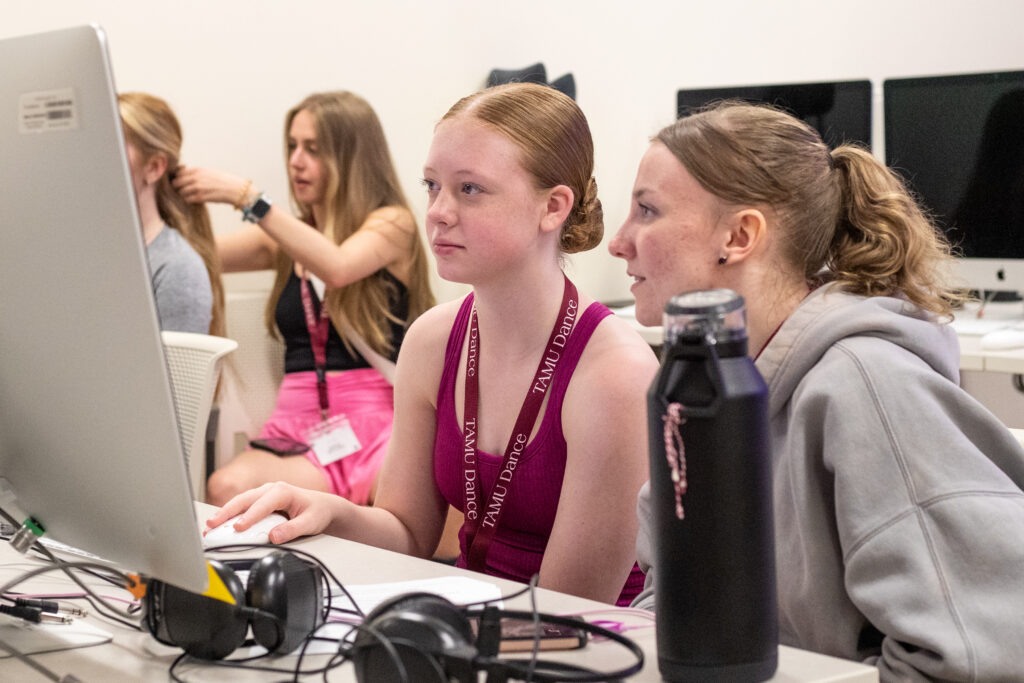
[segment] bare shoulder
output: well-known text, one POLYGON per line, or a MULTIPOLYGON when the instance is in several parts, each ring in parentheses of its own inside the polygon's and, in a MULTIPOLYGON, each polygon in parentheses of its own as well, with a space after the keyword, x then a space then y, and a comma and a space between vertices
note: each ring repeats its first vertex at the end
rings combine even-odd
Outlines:
POLYGON ((628 323, 613 315, 609 315, 602 320, 597 327, 581 358, 580 364, 587 369, 600 370, 594 374, 614 377, 622 373, 626 379, 637 377, 646 385, 653 377, 658 368, 658 359, 650 346, 628 323))
POLYGON ((448 339, 462 299, 435 305, 417 318, 409 327, 400 350, 398 362, 399 382, 403 376, 428 379, 427 384, 433 383, 435 387, 443 368, 448 339))
POLYGON ((426 311, 417 318, 408 329, 403 346, 411 341, 416 345, 433 349, 439 344, 446 345, 448 336, 464 297, 436 305, 426 311))

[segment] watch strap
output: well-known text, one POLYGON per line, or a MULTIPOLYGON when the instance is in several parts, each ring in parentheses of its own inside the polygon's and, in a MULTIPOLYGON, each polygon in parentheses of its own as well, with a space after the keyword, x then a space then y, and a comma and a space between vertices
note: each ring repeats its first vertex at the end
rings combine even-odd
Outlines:
POLYGON ((242 209, 242 217, 245 222, 257 223, 261 219, 266 216, 272 204, 271 200, 264 193, 260 193, 254 200, 242 209))

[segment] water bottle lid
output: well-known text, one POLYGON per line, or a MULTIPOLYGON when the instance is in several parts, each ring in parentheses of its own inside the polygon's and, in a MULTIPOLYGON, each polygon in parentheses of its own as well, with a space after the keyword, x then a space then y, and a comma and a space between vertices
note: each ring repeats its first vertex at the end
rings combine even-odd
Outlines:
POLYGON ((746 327, 745 304, 743 297, 729 289, 715 289, 685 292, 671 298, 665 307, 663 322, 666 343, 673 343, 681 336, 707 337, 711 343, 721 343, 746 339, 746 327))

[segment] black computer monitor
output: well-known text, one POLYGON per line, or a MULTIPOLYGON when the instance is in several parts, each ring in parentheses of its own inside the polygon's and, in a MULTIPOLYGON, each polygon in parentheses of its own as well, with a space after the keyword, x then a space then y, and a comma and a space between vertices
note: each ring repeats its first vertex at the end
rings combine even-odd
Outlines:
POLYGON ((1024 70, 968 74, 892 79, 883 82, 886 163, 901 173, 964 257, 959 264, 960 272, 967 284, 977 290, 1024 290, 1024 70))
POLYGON ((712 102, 731 99, 768 103, 783 108, 815 128, 831 149, 845 142, 857 142, 867 149, 871 149, 872 121, 872 88, 869 80, 716 87, 693 89, 681 89, 677 91, 677 116, 682 117, 712 102))
POLYGON ((206 589, 207 574, 175 413, 122 131, 104 33, 93 25, 0 40, 0 329, 0 503, 38 521, 49 537, 105 558, 123 567, 200 593, 206 589))

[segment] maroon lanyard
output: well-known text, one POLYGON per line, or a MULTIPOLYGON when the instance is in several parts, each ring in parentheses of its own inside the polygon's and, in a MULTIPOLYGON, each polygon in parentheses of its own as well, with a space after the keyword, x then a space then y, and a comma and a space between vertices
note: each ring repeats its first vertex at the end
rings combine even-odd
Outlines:
POLYGON ((321 302, 320 314, 318 318, 314 311, 311 293, 309 289, 308 278, 304 277, 300 279, 302 301, 307 328, 309 332, 315 363, 319 405, 322 419, 326 420, 329 408, 326 378, 326 347, 329 331, 329 317, 325 300, 321 302))
POLYGON ((474 308, 470 322, 470 336, 466 368, 464 418, 464 452, 465 516, 469 529, 467 566, 477 571, 483 571, 488 550, 495 533, 518 463, 527 443, 542 402, 553 377, 574 322, 579 305, 576 287, 566 277, 559 317, 556 321, 505 450, 502 466, 488 499, 481 504, 477 459, 478 409, 479 392, 478 375, 480 347, 477 315, 474 308))

